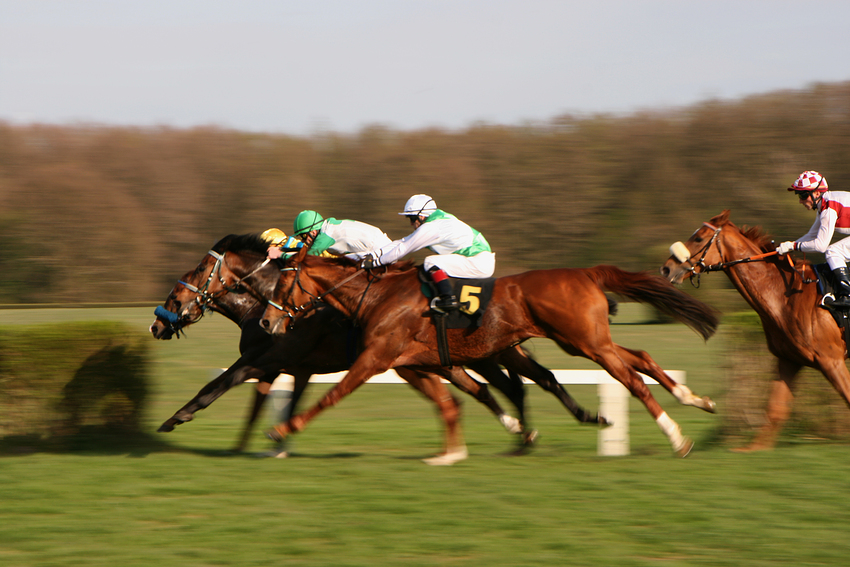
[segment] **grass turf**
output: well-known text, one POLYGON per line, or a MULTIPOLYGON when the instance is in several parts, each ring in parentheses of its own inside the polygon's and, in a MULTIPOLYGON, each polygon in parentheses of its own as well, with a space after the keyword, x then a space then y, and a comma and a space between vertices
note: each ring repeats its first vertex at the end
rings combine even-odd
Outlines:
MULTIPOLYGON (((596 457, 596 429, 579 425, 550 397, 534 386, 529 388, 530 416, 542 435, 537 449, 522 458, 504 455, 515 443, 484 408, 465 396, 463 426, 471 458, 448 469, 428 467, 419 460, 440 450, 441 426, 430 404, 405 385, 366 385, 312 423, 293 443, 293 459, 262 459, 223 453, 235 441, 252 392, 249 386, 238 387, 169 435, 153 431, 208 380, 211 367, 226 366, 237 358, 238 329, 219 316, 190 328, 188 340, 155 343, 155 399, 147 419, 152 434, 141 439, 93 440, 72 451, 22 453, 0 457, 0 566, 103 565, 407 565, 844 565, 850 548, 845 535, 850 518, 842 497, 850 488, 850 449, 844 444, 787 439, 773 452, 739 456, 714 442, 718 417, 679 405, 657 385, 651 391, 697 445, 690 458, 674 459, 666 440, 636 399, 631 403, 631 456, 619 458, 596 457)), ((689 384, 697 392, 715 397, 722 410, 723 341, 705 343, 679 325, 644 325, 627 317, 612 329, 619 344, 647 350, 666 368, 687 370, 689 384)), ((126 320, 143 329, 152 321, 152 309, 0 311, 0 324, 89 318, 126 320)), ((594 367, 588 362, 560 355, 542 341, 532 345, 540 361, 553 368, 594 367)), ((574 396, 591 409, 597 406, 595 386, 570 387, 574 396)), ((252 439, 253 451, 266 449, 265 420, 252 439)), ((313 401, 325 387, 314 385, 307 401, 313 401)))

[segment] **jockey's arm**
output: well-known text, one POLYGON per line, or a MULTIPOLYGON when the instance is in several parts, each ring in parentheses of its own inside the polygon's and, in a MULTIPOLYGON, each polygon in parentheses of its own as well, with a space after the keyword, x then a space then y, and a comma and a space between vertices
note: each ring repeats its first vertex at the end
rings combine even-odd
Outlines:
POLYGON ((807 234, 797 240, 797 249, 803 252, 825 252, 831 241, 834 233, 835 225, 837 221, 837 212, 831 209, 825 209, 818 217, 807 234))
POLYGON ((324 252, 333 245, 336 241, 335 239, 322 232, 317 235, 309 250, 308 254, 318 256, 323 255, 324 252))
POLYGON ((394 241, 378 250, 374 251, 370 253, 378 265, 385 265, 395 262, 408 254, 412 253, 432 245, 440 242, 441 236, 439 232, 439 228, 434 223, 425 223, 418 228, 411 234, 399 240, 394 241))

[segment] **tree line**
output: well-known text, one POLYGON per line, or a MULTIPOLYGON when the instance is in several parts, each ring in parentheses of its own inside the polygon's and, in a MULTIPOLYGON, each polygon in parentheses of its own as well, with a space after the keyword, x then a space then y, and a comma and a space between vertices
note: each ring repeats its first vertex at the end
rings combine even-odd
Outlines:
POLYGON ((685 238, 704 221, 728 207, 737 225, 760 225, 779 240, 800 237, 814 220, 785 189, 806 168, 822 172, 833 189, 850 191, 850 82, 814 85, 802 91, 779 91, 732 101, 712 100, 688 107, 619 115, 562 115, 545 122, 513 126, 475 124, 458 131, 435 129, 398 131, 375 124, 354 134, 323 132, 304 137, 243 132, 210 127, 192 129, 38 125, 19 126, 0 122, 0 304, 162 301, 180 275, 193 268, 212 245, 226 234, 258 232, 274 226, 290 233, 294 216, 309 207, 328 217, 357 219, 381 227, 392 239, 407 235, 410 225, 397 214, 412 193, 430 193, 439 205, 483 232, 497 254, 497 275, 538 268, 588 266, 607 263, 631 270, 656 270, 667 256, 669 243, 685 238))

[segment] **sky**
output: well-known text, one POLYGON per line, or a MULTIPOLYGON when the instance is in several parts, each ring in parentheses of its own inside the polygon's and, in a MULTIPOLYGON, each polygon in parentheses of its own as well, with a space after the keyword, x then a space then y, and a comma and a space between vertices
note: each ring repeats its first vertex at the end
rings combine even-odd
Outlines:
POLYGON ((515 125, 547 121, 564 114, 628 113, 681 107, 713 99, 729 100, 777 90, 808 88, 814 84, 850 80, 850 3, 846 0, 561 0, 72 0, 0 0, 0 120, 16 124, 36 123, 190 127, 210 125, 248 131, 308 135, 319 132, 354 132, 375 124, 402 130, 429 128, 462 129, 477 123, 515 125))

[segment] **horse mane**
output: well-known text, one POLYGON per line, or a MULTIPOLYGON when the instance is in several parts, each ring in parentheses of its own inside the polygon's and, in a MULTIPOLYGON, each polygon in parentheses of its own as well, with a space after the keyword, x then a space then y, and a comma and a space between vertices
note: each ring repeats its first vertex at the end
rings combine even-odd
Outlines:
POLYGON ((213 250, 219 253, 248 251, 263 255, 265 255, 269 246, 269 242, 262 238, 260 233, 247 233, 249 234, 236 235, 232 234, 224 237, 213 246, 213 250))
MULTIPOLYGON (((385 270, 389 273, 398 273, 408 271, 415 268, 416 266, 414 261, 400 261, 388 265, 375 268, 375 270, 385 270)), ((343 256, 330 257, 306 256, 305 259, 310 258, 314 258, 319 259, 325 262, 345 266, 359 266, 360 262, 359 260, 353 260, 343 256)))
POLYGON ((747 239, 754 243, 763 252, 770 252, 774 250, 775 246, 770 236, 764 232, 762 228, 758 226, 750 227, 744 226, 739 229, 742 235, 747 239))

